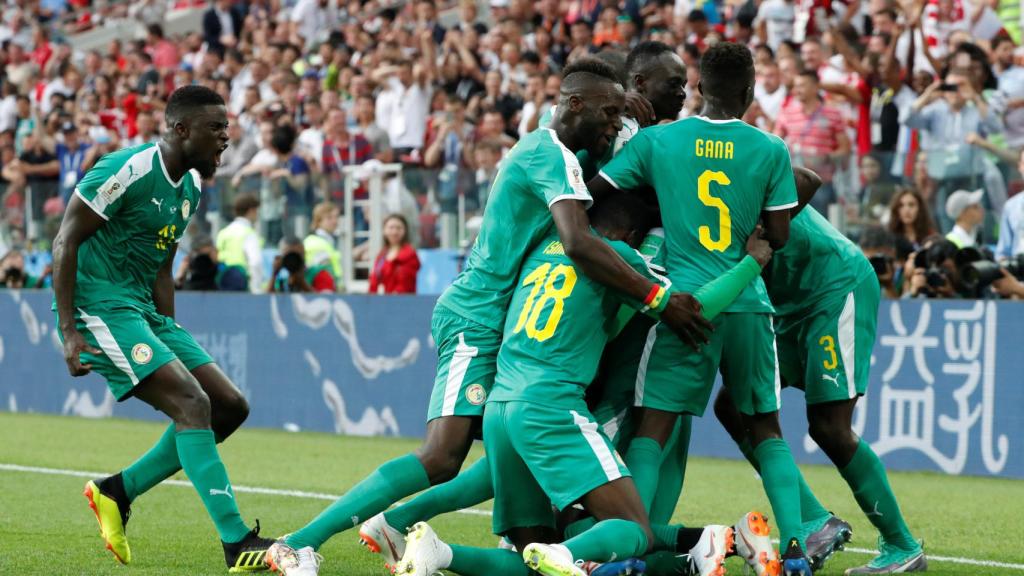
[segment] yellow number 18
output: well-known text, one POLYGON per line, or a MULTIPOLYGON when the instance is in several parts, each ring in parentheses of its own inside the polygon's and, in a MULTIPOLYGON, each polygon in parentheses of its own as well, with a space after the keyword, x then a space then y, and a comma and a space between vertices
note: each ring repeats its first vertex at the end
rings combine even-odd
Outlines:
POLYGON ((722 199, 711 195, 710 186, 711 182, 724 186, 730 185, 732 181, 721 171, 705 170, 698 179, 698 198, 706 206, 718 209, 719 217, 717 239, 712 238, 710 226, 699 226, 699 238, 701 245, 710 251, 724 252, 731 243, 731 218, 729 208, 722 199))
POLYGON ((542 342, 550 338, 554 333, 563 314, 564 300, 571 294, 577 279, 575 270, 572 266, 558 265, 552 269, 552 265, 548 263, 537 268, 523 280, 522 286, 533 285, 516 323, 513 333, 519 333, 525 326, 527 337, 542 342), (538 329, 539 316, 550 299, 554 301, 549 317, 542 328, 538 329), (560 286, 556 289, 555 284, 559 278, 563 279, 560 286), (537 297, 543 285, 544 292, 538 300, 537 297))

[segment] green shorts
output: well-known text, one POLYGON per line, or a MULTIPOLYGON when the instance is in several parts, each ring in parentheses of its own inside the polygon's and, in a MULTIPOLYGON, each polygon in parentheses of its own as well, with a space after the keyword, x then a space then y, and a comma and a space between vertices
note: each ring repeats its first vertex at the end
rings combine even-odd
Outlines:
POLYGON ((431 331, 438 351, 438 366, 429 404, 427 421, 446 416, 468 416, 479 417, 483 415, 485 401, 492 388, 496 372, 497 356, 501 343, 500 333, 463 317, 443 306, 437 305, 433 311, 431 331))
POLYGON ((527 402, 489 402, 483 420, 484 443, 494 483, 493 527, 495 534, 506 534, 510 529, 535 526, 554 526, 551 504, 561 510, 567 508, 592 490, 629 474, 622 460, 587 409, 581 398, 578 405, 571 409, 527 402))
POLYGON ((130 396, 135 386, 161 367, 178 358, 190 371, 213 360, 188 332, 171 318, 152 311, 142 310, 132 307, 90 306, 89 310, 77 309, 75 316, 76 328, 89 344, 103 351, 103 355, 80 354, 80 362, 92 364, 93 370, 106 378, 110 391, 119 402, 130 396))
POLYGON ((649 332, 636 386, 635 405, 641 407, 702 416, 710 398, 716 374, 720 369, 725 384, 738 410, 748 415, 778 411, 780 404, 780 383, 771 315, 755 313, 723 313, 713 321, 714 329, 707 344, 698 352, 682 341, 666 326, 659 324, 649 332))
POLYGON ((779 357, 783 383, 805 390, 806 404, 818 404, 852 399, 865 394, 868 385, 870 364, 876 334, 880 292, 877 279, 869 277, 859 284, 841 300, 818 306, 812 312, 793 322, 780 318, 776 320, 779 357))
POLYGON ((600 395, 591 411, 607 437, 620 452, 625 452, 633 436, 637 423, 632 410, 634 402, 635 390, 640 363, 648 334, 655 321, 638 313, 615 338, 606 345, 601 362, 602 366, 599 383, 595 383, 600 395))

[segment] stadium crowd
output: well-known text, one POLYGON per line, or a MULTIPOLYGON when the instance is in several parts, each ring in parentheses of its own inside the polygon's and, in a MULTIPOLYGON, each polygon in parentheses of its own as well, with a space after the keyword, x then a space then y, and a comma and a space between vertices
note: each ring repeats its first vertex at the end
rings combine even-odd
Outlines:
MULTIPOLYGON (((628 52, 652 40, 674 46, 688 69, 686 116, 701 109, 698 59, 709 46, 724 39, 750 45, 757 67, 756 99, 744 119, 787 140, 794 163, 816 170, 825 183, 811 204, 865 248, 889 297, 1024 295, 1017 255, 1024 253, 1024 196, 1018 197, 1024 160, 1024 61, 1020 0, 497 0, 474 2, 295 0, 217 1, 211 4, 155 0, 126 3, 52 0, 6 4, 0 17, 0 176, 3 213, 0 225, 0 286, 45 286, 48 279, 24 274, 26 252, 46 251, 77 182, 104 153, 159 138, 166 99, 175 86, 194 83, 214 88, 229 103, 231 143, 213 181, 205 183, 200 212, 181 250, 188 255, 177 276, 181 287, 251 290, 344 291, 336 245, 346 166, 402 163, 402 177, 387 182, 385 239, 380 254, 360 254, 370 265, 373 292, 415 292, 416 250, 438 245, 438 215, 457 213, 470 220, 483 209, 502 155, 536 126, 558 98, 561 68, 579 56, 593 53, 624 70, 628 52), (124 26, 127 20, 145 25, 144 38, 116 38, 99 50, 75 50, 76 34, 95 28, 124 26), (202 10, 202 28, 170 35, 162 28, 169 13, 182 10, 202 10), (255 251, 280 245, 270 278, 264 278, 255 251), (288 268, 290 281, 276 280, 280 268, 288 268)), ((641 126, 651 121, 642 107, 634 111, 641 126)), ((365 229, 366 213, 353 216, 365 229)))

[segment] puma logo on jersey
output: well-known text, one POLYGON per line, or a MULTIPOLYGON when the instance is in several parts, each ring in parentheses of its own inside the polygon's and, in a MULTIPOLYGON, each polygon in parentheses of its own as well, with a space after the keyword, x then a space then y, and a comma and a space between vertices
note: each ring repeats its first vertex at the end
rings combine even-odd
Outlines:
POLYGON ((158 207, 158 212, 162 212, 162 204, 164 200, 159 200, 159 201, 155 198, 151 198, 151 202, 158 207))
POLYGON ((221 495, 229 497, 231 499, 233 499, 233 495, 231 493, 231 489, 230 484, 226 485, 224 490, 214 489, 209 489, 209 496, 216 496, 221 495))
POLYGON ((822 374, 821 376, 823 380, 831 381, 837 388, 839 387, 838 376, 838 375, 834 376, 826 374, 822 374))

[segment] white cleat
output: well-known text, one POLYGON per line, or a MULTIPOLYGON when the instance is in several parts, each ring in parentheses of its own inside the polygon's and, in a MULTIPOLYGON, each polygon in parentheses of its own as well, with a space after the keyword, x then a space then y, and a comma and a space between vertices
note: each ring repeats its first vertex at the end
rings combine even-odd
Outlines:
POLYGON ((272 571, 285 576, 317 576, 322 560, 322 556, 315 552, 312 547, 305 547, 297 550, 285 544, 283 540, 278 540, 268 549, 266 555, 266 563, 272 571))
POLYGON ((394 574, 401 576, 429 576, 448 567, 451 561, 451 550, 448 545, 441 541, 431 527, 424 522, 419 522, 412 527, 406 539, 406 545, 404 554, 399 562, 395 565, 394 574))
POLYGON ((745 560, 757 576, 779 576, 781 568, 777 552, 770 539, 770 529, 766 517, 758 511, 752 511, 743 516, 735 525, 736 532, 735 537, 736 553, 745 560))
POLYGON ((387 567, 392 569, 401 560, 405 552, 406 546, 405 537, 402 532, 389 525, 385 519, 384 514, 380 513, 364 523, 359 530, 360 543, 368 548, 371 552, 381 554, 387 567))
POLYGON ((727 554, 732 551, 734 544, 734 535, 733 528, 720 525, 710 525, 705 527, 701 537, 698 542, 689 552, 690 556, 699 576, 724 576, 725 572, 724 562, 727 554))
POLYGON ((524 561, 529 568, 544 576, 587 576, 587 572, 575 563, 570 552, 565 546, 536 543, 528 544, 523 552, 524 561))

